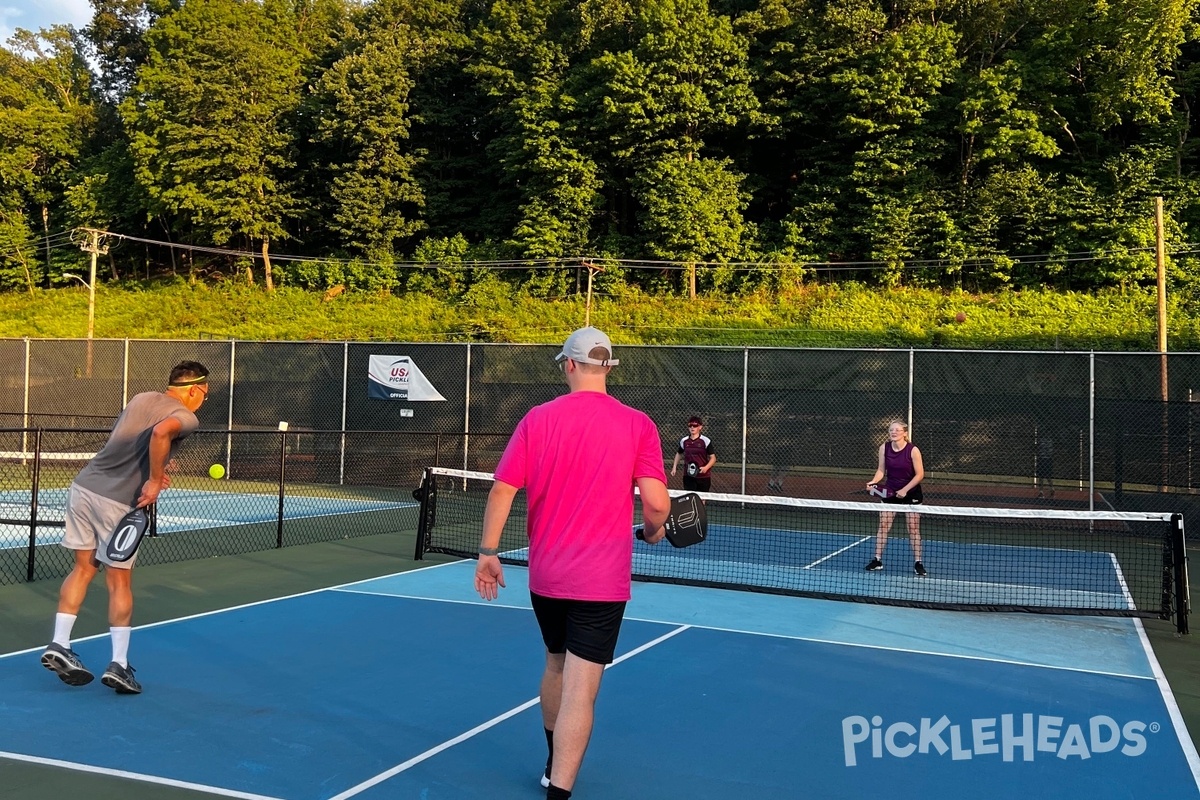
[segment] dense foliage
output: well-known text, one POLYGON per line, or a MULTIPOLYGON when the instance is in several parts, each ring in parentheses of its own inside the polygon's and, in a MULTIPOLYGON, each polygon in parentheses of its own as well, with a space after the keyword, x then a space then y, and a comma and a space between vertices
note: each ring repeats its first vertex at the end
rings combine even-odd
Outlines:
MULTIPOLYGON (((531 296, 529 288, 496 283, 477 284, 458 297, 443 298, 426 293, 318 293, 283 285, 270 294, 243 282, 189 283, 181 279, 146 288, 132 283, 102 287, 96 298, 96 336, 102 338, 382 341, 449 341, 557 343, 587 320, 609 332, 616 343, 817 347, 887 347, 1070 350, 1153 350, 1155 345, 1155 298, 1152 290, 1028 291, 983 295, 911 287, 873 288, 854 283, 814 286, 725 297, 713 291, 693 300, 683 296, 650 296, 635 287, 625 287, 620 295, 595 296, 590 309, 583 298, 550 299, 531 296)), ((0 338, 82 338, 86 329, 88 291, 82 287, 0 293, 0 338)), ((1200 350, 1200 322, 1173 303, 1167 312, 1170 350, 1200 350)))
POLYGON ((459 297, 488 281, 519 285, 532 296, 559 297, 577 290, 576 273, 557 267, 590 257, 608 264, 605 283, 653 293, 683 290, 694 273, 701 294, 782 290, 836 262, 834 276, 885 286, 936 286, 981 291, 1044 287, 1080 291, 1153 283, 1155 266, 1152 197, 1165 196, 1173 289, 1186 301, 1193 295, 1191 240, 1200 238, 1200 159, 1190 135, 1200 82, 1199 0, 375 0, 91 0, 96 14, 89 26, 17 33, 0 52, 0 290, 48 288, 83 257, 65 233, 82 225, 112 232, 100 277, 236 274, 272 286, 414 291, 459 297), (248 252, 245 258, 157 246, 161 242, 248 252), (521 267, 503 272, 471 269, 472 262, 499 260, 521 267), (411 261, 438 263, 442 269, 408 270, 411 261), (657 261, 700 267, 659 269, 657 261))

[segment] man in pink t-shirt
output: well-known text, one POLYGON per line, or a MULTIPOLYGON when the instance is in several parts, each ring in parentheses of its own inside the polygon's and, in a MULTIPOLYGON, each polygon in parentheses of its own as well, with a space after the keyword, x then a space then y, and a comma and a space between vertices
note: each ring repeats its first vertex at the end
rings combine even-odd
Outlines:
POLYGON ((608 336, 589 326, 571 333, 557 358, 570 393, 530 410, 517 426, 496 469, 484 516, 475 587, 483 599, 494 600, 505 583, 497 551, 515 494, 523 487, 527 491, 530 595, 546 648, 546 664, 541 683, 540 697, 549 755, 542 781, 548 799, 569 798, 591 734, 595 703, 605 665, 612 663, 626 602, 630 599, 634 484, 641 493, 645 540, 652 544, 662 540, 670 503, 657 428, 647 415, 624 405, 607 394, 606 376, 616 364, 608 336))

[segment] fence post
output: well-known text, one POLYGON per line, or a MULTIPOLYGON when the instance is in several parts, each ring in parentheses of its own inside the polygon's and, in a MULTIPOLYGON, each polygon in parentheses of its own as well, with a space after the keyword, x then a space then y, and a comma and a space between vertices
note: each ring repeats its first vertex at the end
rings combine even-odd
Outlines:
POLYGON ((227 423, 225 465, 227 474, 232 472, 232 435, 234 420, 234 389, 236 366, 236 340, 230 339, 230 354, 227 423))
POLYGON ((339 485, 344 485, 345 479, 345 463, 348 395, 348 355, 349 345, 348 341, 343 343, 343 371, 342 406, 339 463, 339 485))
POLYGON ((34 433, 34 454, 31 478, 30 519, 29 528, 29 541, 27 559, 27 582, 34 581, 36 555, 38 506, 42 436, 42 430, 39 426, 34 433))
POLYGON ((914 372, 915 364, 913 348, 909 348, 908 390, 907 415, 908 431, 910 439, 913 435, 914 389, 914 372))
POLYGON ((1088 394, 1089 408, 1089 429, 1088 438, 1089 442, 1088 461, 1089 468, 1088 483, 1088 511, 1095 511, 1095 460, 1096 456, 1095 439, 1095 351, 1090 351, 1089 356, 1089 390, 1088 394))
POLYGON ((748 428, 748 361, 749 347, 743 347, 743 385, 742 408, 742 435, 741 482, 740 492, 745 495, 747 491, 747 463, 748 455, 747 450, 748 428))
POLYGON ((283 544, 283 530, 285 487, 286 457, 286 446, 288 423, 282 420, 278 425, 279 433, 280 461, 279 466, 279 481, 276 548, 281 548, 283 544))
POLYGON ((30 339, 27 335, 24 339, 24 364, 23 387, 22 438, 22 452, 28 452, 28 430, 30 425, 29 410, 30 371, 31 349, 30 339))
POLYGON ((128 391, 129 387, 130 340, 127 336, 124 340, 123 353, 122 382, 122 400, 121 409, 128 405, 129 397, 128 391))
POLYGON ((472 343, 466 342, 466 367, 465 372, 463 442, 462 463, 461 467, 464 471, 468 469, 468 459, 470 419, 471 385, 472 343))

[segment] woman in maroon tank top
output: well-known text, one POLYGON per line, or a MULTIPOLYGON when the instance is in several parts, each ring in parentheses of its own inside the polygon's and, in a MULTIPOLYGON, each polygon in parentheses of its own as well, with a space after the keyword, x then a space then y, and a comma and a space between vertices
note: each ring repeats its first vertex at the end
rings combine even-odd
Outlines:
MULTIPOLYGON (((867 487, 878 492, 882 490, 884 503, 902 505, 917 505, 924 501, 920 484, 924 475, 922 456, 920 450, 908 440, 908 425, 902 421, 894 420, 889 425, 888 440, 879 447, 877 470, 867 487)), ((922 546, 920 534, 920 515, 914 512, 904 512, 914 563, 914 572, 919 577, 928 574, 922 562, 922 546)), ((896 511, 885 511, 881 513, 876 539, 874 558, 865 566, 867 571, 883 570, 882 558, 896 511)))

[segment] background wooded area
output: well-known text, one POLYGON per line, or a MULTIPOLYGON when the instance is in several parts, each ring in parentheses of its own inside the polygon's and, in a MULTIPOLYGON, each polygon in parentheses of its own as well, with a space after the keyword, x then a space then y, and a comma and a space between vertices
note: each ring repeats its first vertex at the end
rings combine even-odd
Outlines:
POLYGON ((814 278, 985 292, 1036 287, 1089 292, 1154 283, 1153 196, 1165 196, 1172 291, 1186 305, 1195 290, 1200 187, 1191 111, 1200 85, 1197 0, 377 0, 95 0, 89 26, 17 33, 0 52, 0 289, 23 292, 58 285, 84 258, 69 232, 82 225, 118 234, 101 263, 102 281, 175 275, 256 281, 266 286, 417 291, 455 298, 482 282, 503 282, 537 298, 576 293, 581 258, 599 259, 598 291, 683 292, 693 263, 702 292, 774 291, 814 278), (164 247, 160 243, 241 251, 247 256, 164 247), (470 268, 483 261, 505 263, 506 270, 470 268))

